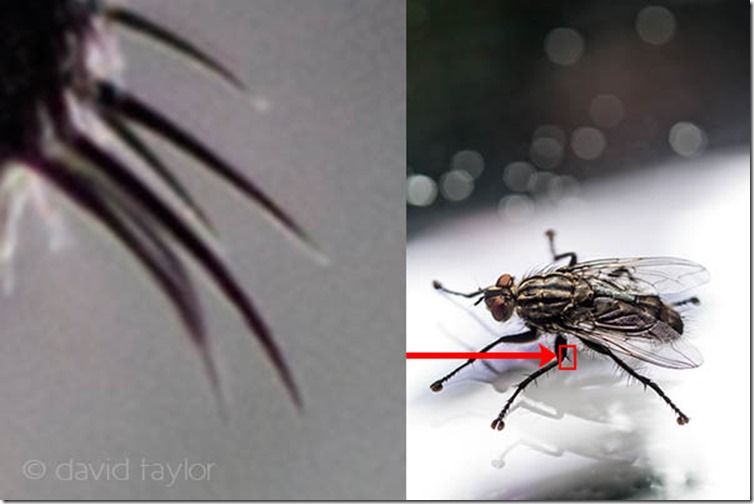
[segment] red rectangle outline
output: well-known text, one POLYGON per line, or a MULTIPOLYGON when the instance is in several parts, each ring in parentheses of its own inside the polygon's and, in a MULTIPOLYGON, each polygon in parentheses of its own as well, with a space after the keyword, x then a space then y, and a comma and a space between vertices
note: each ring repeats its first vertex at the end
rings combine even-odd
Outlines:
POLYGON ((576 345, 570 344, 572 345, 564 345, 558 346, 558 369, 568 371, 577 369, 577 352, 576 345), (564 348, 566 351, 571 348, 573 357, 573 367, 563 367, 563 352, 564 348))

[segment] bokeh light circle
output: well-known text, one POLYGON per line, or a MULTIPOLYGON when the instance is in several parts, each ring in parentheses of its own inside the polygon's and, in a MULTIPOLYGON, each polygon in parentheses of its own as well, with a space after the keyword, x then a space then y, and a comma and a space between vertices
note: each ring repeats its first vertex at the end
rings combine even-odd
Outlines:
POLYGON ((618 125, 624 119, 624 106, 622 101, 616 96, 609 94, 603 94, 595 97, 590 103, 589 112, 591 118, 595 125, 604 128, 612 128, 618 125))
POLYGON ((449 201, 456 202, 464 200, 470 196, 474 189, 474 178, 467 172, 463 170, 451 170, 443 175, 440 182, 440 190, 444 198, 449 201))
POLYGON ((557 167, 560 163, 563 156, 563 144, 556 139, 549 137, 541 137, 533 140, 530 149, 530 159, 536 166, 542 169, 551 169, 557 167))
POLYGON ((474 178, 478 178, 482 173, 485 167, 484 157, 478 152, 473 150, 462 150, 455 153, 451 161, 451 168, 454 170, 462 170, 467 172, 474 178))
POLYGON ((578 196, 580 192, 580 183, 572 176, 565 175, 563 176, 556 176, 549 180, 547 190, 549 198, 553 201, 559 201, 570 198, 574 198, 578 196))
POLYGON ((551 180, 555 177, 553 173, 546 171, 541 171, 534 174, 529 180, 527 187, 527 191, 538 196, 546 193, 548 189, 551 180))
POLYGON ((580 59, 583 54, 585 45, 583 37, 575 30, 568 28, 559 27, 554 29, 547 34, 545 38, 545 51, 549 59, 554 63, 563 66, 573 65, 580 59))
POLYGON ((541 126, 536 127, 532 136, 533 139, 542 138, 551 138, 557 140, 563 146, 566 142, 567 136, 563 129, 556 125, 549 124, 539 125, 541 126))
POLYGON ((668 140, 671 147, 677 154, 686 157, 695 157, 702 153, 706 147, 707 143, 707 137, 704 131, 698 126, 690 122, 681 121, 673 125, 670 130, 668 140))
POLYGON ((498 213, 500 217, 506 220, 516 222, 522 222, 531 218, 535 212, 535 206, 534 202, 529 196, 520 194, 512 194, 504 197, 499 201, 498 208, 498 213))
POLYGON ((639 36, 643 41, 653 45, 661 45, 666 43, 672 39, 674 35, 676 26, 675 16, 667 8, 658 6, 649 6, 642 9, 638 14, 636 20, 636 29, 639 36))
POLYGON ((418 174, 407 177, 407 200, 409 204, 422 207, 429 206, 435 201, 438 191, 435 181, 431 178, 425 175, 418 174))
POLYGON ((604 134, 598 129, 590 127, 580 127, 573 132, 571 138, 571 146, 574 152, 579 158, 587 160, 594 160, 601 156, 605 149, 607 144, 604 134))
POLYGON ((506 186, 513 191, 525 191, 531 177, 535 173, 535 168, 530 163, 522 161, 515 161, 506 165, 503 171, 503 181, 506 186))

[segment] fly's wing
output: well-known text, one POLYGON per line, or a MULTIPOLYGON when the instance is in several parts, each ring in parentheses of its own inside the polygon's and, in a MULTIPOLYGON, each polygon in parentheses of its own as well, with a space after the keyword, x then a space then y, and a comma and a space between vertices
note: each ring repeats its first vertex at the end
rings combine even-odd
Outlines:
POLYGON ((707 270, 701 265, 684 259, 669 257, 642 258, 600 259, 562 267, 557 270, 575 274, 589 281, 631 293, 655 295, 670 295, 677 294, 707 282, 710 278, 707 270))
POLYGON ((606 347, 615 352, 635 358, 648 363, 667 368, 678 369, 685 369, 697 367, 704 361, 695 347, 682 338, 680 334, 668 324, 658 319, 648 310, 636 305, 609 298, 600 298, 592 308, 561 321, 561 331, 606 347))

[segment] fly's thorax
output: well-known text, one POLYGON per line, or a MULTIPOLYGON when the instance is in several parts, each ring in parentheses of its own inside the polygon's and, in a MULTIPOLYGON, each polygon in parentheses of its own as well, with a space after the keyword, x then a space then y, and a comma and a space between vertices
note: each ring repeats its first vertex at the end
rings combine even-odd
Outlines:
POLYGON ((588 282, 571 274, 556 272, 530 277, 522 281, 518 287, 515 300, 521 317, 531 321, 539 321, 551 319, 562 316, 564 312, 572 307, 589 303, 593 297, 593 292, 588 282))

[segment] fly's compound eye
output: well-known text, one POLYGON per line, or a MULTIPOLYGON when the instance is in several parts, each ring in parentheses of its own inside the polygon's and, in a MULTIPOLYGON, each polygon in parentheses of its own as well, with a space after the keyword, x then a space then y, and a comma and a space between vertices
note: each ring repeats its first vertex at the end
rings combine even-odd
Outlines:
POLYGON ((505 321, 511 317, 513 312, 513 305, 506 299, 502 296, 497 296, 495 297, 487 298, 485 302, 493 317, 497 321, 505 321))
POLYGON ((505 288, 509 288, 513 286, 513 279, 511 275, 507 274, 502 274, 498 279, 496 283, 497 288, 498 287, 505 288))

